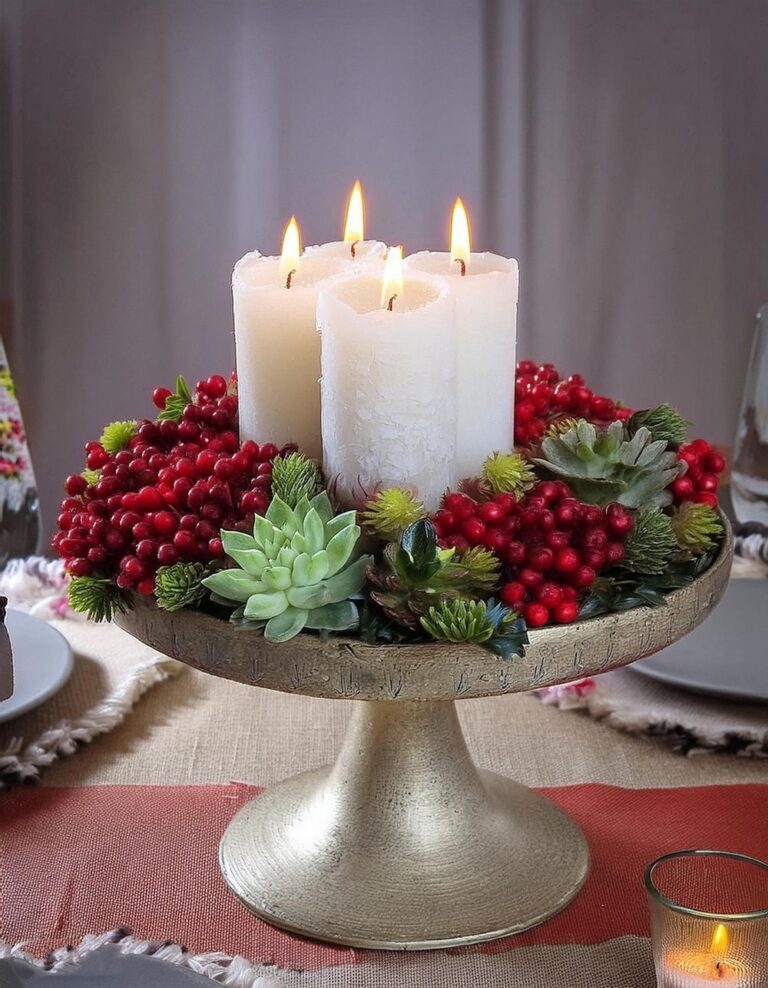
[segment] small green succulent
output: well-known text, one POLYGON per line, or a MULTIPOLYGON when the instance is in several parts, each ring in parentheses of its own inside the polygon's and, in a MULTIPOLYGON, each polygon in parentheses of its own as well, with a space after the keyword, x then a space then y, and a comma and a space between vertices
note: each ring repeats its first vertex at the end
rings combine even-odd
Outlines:
POLYGON ((242 533, 221 531, 224 551, 238 566, 209 575, 202 582, 218 601, 240 608, 243 620, 263 624, 265 637, 272 642, 286 641, 305 629, 342 631, 358 626, 358 610, 350 598, 362 591, 366 570, 373 558, 369 556, 353 556, 361 533, 352 510, 335 517, 327 494, 323 492, 309 500, 305 495, 292 510, 280 497, 274 497, 265 516, 255 515, 253 536, 242 533))
POLYGON ((718 514, 710 505, 685 502, 672 514, 671 525, 679 550, 690 556, 703 555, 716 547, 723 533, 723 524, 718 514))
POLYGON ((312 498, 319 492, 321 486, 320 471, 314 462, 299 452, 293 452, 286 456, 275 457, 272 463, 272 495, 280 498, 293 510, 303 497, 312 498))
POLYGON ((388 541, 396 541, 409 526, 426 517, 426 511, 423 504, 409 491, 395 486, 380 491, 369 500, 361 512, 361 518, 366 528, 379 537, 388 541))
POLYGON ((370 597, 393 622, 413 630, 420 629, 420 617, 426 614, 430 607, 447 600, 474 598, 487 595, 498 586, 500 579, 500 564, 485 550, 471 551, 466 554, 468 558, 458 558, 455 549, 440 549, 434 525, 428 520, 423 519, 409 526, 402 535, 399 542, 391 542, 385 547, 381 564, 369 568, 367 575, 372 586, 370 597))
POLYGON ((206 591, 201 582, 209 571, 206 566, 198 562, 181 562, 168 566, 163 566, 158 569, 155 576, 155 595, 159 609, 174 611, 200 603, 206 597, 206 591))
POLYGON ((581 421, 559 437, 546 437, 542 443, 542 456, 534 462, 556 476, 564 478, 580 500, 601 506, 616 502, 630 508, 665 506, 671 503, 671 495, 667 489, 668 485, 685 470, 685 464, 678 460, 675 453, 664 440, 654 440, 649 429, 643 426, 628 441, 622 422, 616 421, 600 432, 586 420, 581 421))
POLYGON ((637 515, 635 525, 629 535, 625 544, 622 566, 632 572, 648 575, 656 575, 664 573, 677 549, 677 544, 670 517, 659 508, 651 508, 642 511, 637 515))
POLYGON ((646 428, 651 432, 653 439, 663 441, 676 448, 684 441, 691 423, 682 417, 674 407, 667 403, 663 403, 656 407, 638 411, 633 414, 628 423, 628 431, 631 437, 642 427, 646 428))
POLYGON ((524 645, 528 643, 527 628, 518 614, 493 601, 487 603, 482 600, 454 599, 442 601, 430 607, 427 613, 420 618, 421 627, 435 639, 459 643, 470 643, 480 645, 505 659, 524 655, 524 645))

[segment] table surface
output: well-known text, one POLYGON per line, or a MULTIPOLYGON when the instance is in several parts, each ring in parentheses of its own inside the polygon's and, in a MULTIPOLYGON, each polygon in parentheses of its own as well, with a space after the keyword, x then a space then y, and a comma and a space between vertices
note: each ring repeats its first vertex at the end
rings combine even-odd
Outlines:
MULTIPOLYGON (((123 725, 43 772, 39 797, 47 790, 102 792, 101 787, 182 787, 221 787, 232 781, 261 786, 333 761, 350 713, 351 703, 283 694, 228 682, 186 668, 182 675, 150 690, 123 725)), ((625 735, 580 713, 567 713, 542 705, 533 695, 525 694, 462 701, 458 706, 470 750, 479 765, 537 787, 574 787, 597 783, 629 789, 660 789, 768 783, 768 762, 719 754, 685 759, 660 741, 625 735)), ((503 953, 392 955, 353 952, 336 967, 279 973, 285 988, 352 988, 356 986, 465 983, 512 986, 531 983, 512 977, 510 963, 523 972, 525 958, 538 948, 528 945, 503 953)), ((118 629, 65 620, 53 622, 71 641, 78 657, 72 679, 59 696, 0 731, 0 751, 12 734, 33 737, 59 716, 96 703, 110 680, 119 681, 125 671, 153 653, 118 629)), ((641 988, 653 985, 647 941, 632 935, 590 946, 588 957, 581 957, 579 945, 546 946, 546 955, 530 961, 542 975, 541 985, 566 983, 544 978, 543 970, 564 972, 585 961, 591 968, 590 986, 641 988), (626 980, 615 980, 619 969, 626 980)), ((25 931, 0 927, 0 937, 21 939, 25 931)), ((34 845, 34 827, 30 833, 29 854, 45 851, 34 845)), ((190 984, 188 973, 178 972, 183 984, 190 984)), ((2 920, 3 889, 0 885, 0 916, 2 920)), ((173 986, 176 971, 165 982, 173 986)))

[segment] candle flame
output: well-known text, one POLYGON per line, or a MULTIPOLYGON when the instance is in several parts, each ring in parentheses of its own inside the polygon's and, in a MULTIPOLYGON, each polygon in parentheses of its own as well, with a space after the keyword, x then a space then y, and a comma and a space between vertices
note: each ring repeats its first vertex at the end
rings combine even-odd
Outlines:
POLYGON ((718 924, 714 930, 711 942, 711 950, 712 954, 722 957, 726 954, 729 944, 729 938, 726 926, 722 924, 718 924))
POLYGON ((349 198, 344 231, 344 242, 352 244, 364 240, 364 206, 360 181, 356 180, 349 198))
POLYGON ((282 246, 279 268, 281 279, 289 288, 291 276, 298 270, 301 251, 300 234, 296 218, 292 216, 285 230, 282 246))
POLYGON ((460 197, 456 199, 453 211, 451 225, 450 253, 452 262, 460 264, 462 274, 466 273, 466 267, 469 263, 471 251, 471 241, 468 217, 463 203, 460 197))
POLYGON ((403 251, 402 246, 396 246, 390 248, 387 254, 384 271, 381 299, 382 307, 391 308, 393 302, 403 291, 402 255, 403 251))

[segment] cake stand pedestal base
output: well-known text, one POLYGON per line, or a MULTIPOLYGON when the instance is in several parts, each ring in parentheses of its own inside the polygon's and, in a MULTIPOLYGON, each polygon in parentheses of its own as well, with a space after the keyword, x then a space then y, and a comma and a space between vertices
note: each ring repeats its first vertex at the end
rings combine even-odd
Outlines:
POLYGON ((584 837, 573 822, 546 799, 520 784, 475 767, 467 750, 454 703, 449 701, 358 702, 338 759, 333 766, 289 779, 262 794, 238 812, 220 843, 221 872, 236 895, 250 910, 277 926, 311 937, 358 947, 389 949, 430 949, 465 945, 489 940, 534 927, 564 907, 576 895, 588 872, 588 851, 584 837))

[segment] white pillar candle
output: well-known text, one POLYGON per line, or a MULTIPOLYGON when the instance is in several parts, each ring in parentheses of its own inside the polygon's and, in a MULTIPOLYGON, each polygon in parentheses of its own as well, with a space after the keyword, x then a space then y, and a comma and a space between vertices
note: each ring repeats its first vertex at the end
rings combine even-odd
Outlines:
POLYGON ((406 271, 431 273, 445 277, 456 305, 457 384, 457 474, 459 478, 479 476, 485 457, 495 451, 510 452, 514 444, 514 399, 518 280, 518 265, 516 260, 489 253, 470 253, 467 227, 466 251, 454 244, 451 253, 421 252, 406 259, 406 271))
POLYGON ((456 416, 452 397, 455 392, 454 304, 443 280, 422 276, 410 276, 382 294, 382 279, 365 274, 339 279, 322 287, 318 301, 318 326, 322 342, 322 429, 325 473, 345 503, 357 503, 381 487, 402 486, 415 492, 430 510, 435 509, 445 489, 455 483, 456 416), (394 295, 391 312, 385 304, 394 295))
POLYGON ((365 241, 364 201, 360 181, 356 180, 349 197, 342 241, 331 242, 306 248, 307 252, 316 256, 333 257, 353 260, 364 266, 366 262, 375 261, 382 262, 387 247, 380 241, 365 241))
POLYGON ((272 442, 278 445, 294 442, 308 455, 318 459, 321 454, 320 402, 320 341, 316 332, 316 306, 318 293, 324 281, 352 268, 351 263, 340 258, 298 255, 298 249, 292 263, 286 263, 286 257, 264 257, 257 250, 247 254, 236 264, 232 279, 238 384, 240 434, 242 440, 253 439, 260 443, 272 442), (285 286, 290 273, 290 287, 285 286))

